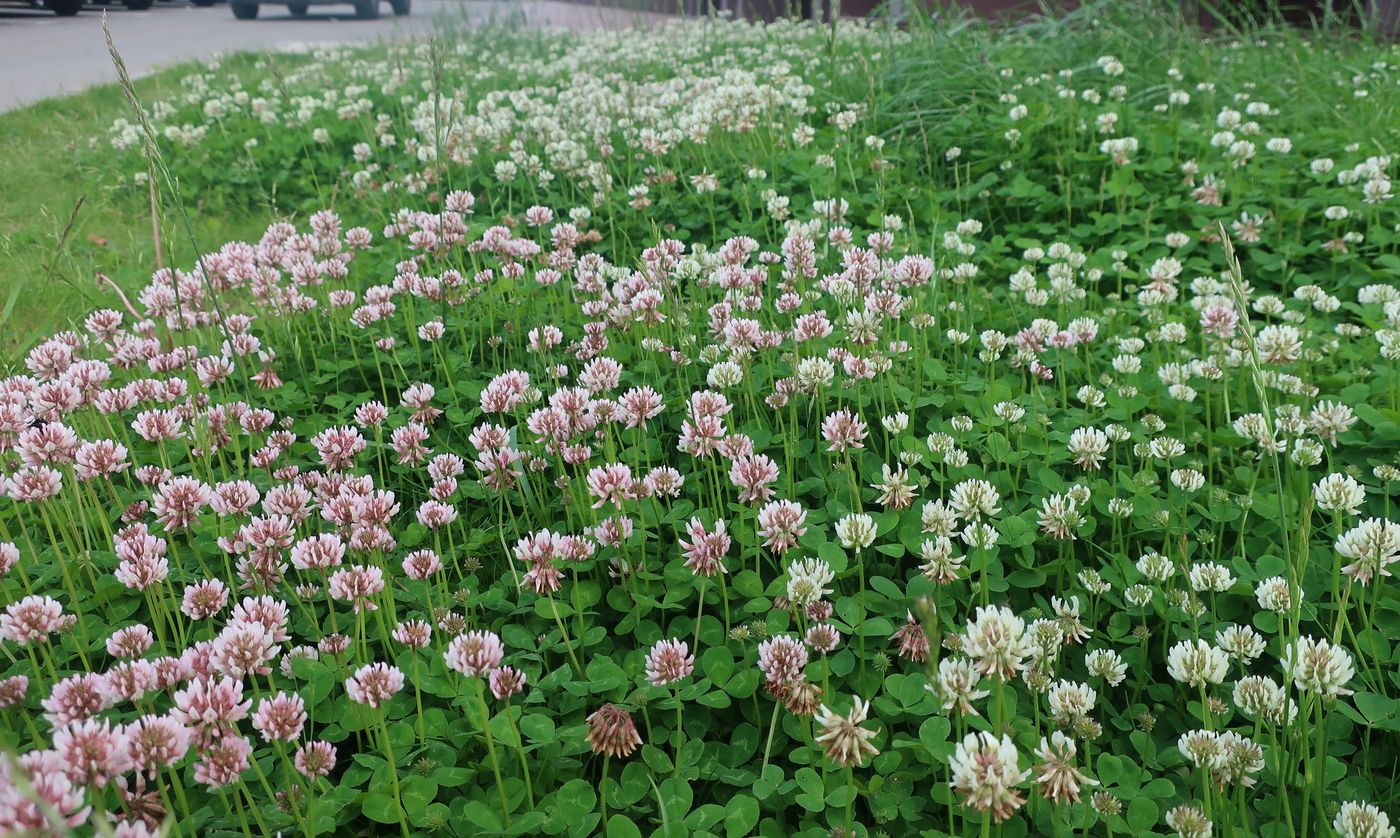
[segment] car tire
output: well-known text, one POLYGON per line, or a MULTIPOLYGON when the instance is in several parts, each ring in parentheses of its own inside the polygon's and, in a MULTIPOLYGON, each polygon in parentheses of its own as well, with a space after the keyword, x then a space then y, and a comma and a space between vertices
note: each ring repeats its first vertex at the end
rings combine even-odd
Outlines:
POLYGON ((405 16, 410 13, 411 5, 411 0, 390 0, 390 4, 393 11, 396 16, 405 16))
POLYGON ((150 9, 153 4, 154 0, 123 0, 125 7, 131 11, 144 11, 150 9))
POLYGON ((371 20, 379 18, 379 0, 355 0, 354 5, 356 19, 371 20))
POLYGON ((83 4, 83 0, 46 0, 44 7, 53 12, 56 16, 63 17, 76 15, 81 9, 83 4))
POLYGON ((251 20, 257 18, 259 7, 258 3, 236 2, 232 2, 231 6, 234 17, 240 20, 251 20))
POLYGON ((298 18, 305 17, 308 13, 309 6, 305 3, 288 3, 288 9, 291 15, 298 18))

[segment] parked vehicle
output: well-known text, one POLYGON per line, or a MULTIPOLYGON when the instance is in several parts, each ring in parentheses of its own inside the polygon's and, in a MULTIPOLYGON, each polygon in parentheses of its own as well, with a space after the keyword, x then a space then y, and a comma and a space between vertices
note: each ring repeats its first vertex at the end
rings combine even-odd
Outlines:
MULTIPOLYGON (((42 8, 49 10, 61 17, 76 15, 82 8, 86 0, 42 0, 42 8)), ((154 3, 154 0, 121 0, 122 4, 129 10, 136 11, 144 11, 150 9, 154 3)))
MULTIPOLYGON (((88 0, 31 0, 32 8, 48 10, 60 17, 72 16, 77 14, 88 0)), ((126 9, 133 11, 144 11, 150 9, 154 4, 155 0, 119 0, 126 9)), ((194 6, 205 7, 213 6, 219 0, 191 0, 194 6)), ((118 0, 110 0, 114 5, 118 0)))
MULTIPOLYGON (((353 5, 356 17, 360 19, 374 19, 379 17, 379 8, 381 0, 286 0, 285 4, 293 15, 298 17, 306 15, 310 6, 333 5, 353 5)), ((234 17, 241 20, 250 20, 256 18, 261 4, 253 0, 230 0, 234 17)), ((402 16, 410 14, 411 0, 387 0, 395 15, 402 16)), ((284 0, 275 0, 271 5, 282 5, 284 0)))
POLYGON ((53 12, 60 17, 72 16, 77 14, 81 9, 84 4, 85 0, 43 0, 42 7, 43 8, 53 12))

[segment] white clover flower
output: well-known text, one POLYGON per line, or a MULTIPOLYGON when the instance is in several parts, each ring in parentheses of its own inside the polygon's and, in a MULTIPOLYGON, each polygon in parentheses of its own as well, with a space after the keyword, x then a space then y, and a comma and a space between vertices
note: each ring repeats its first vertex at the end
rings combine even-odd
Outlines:
POLYGON ((1109 500, 1108 505, 1108 513, 1115 518, 1124 519, 1131 517, 1133 510, 1133 503, 1131 499, 1115 497, 1109 500))
POLYGON ((1349 475, 1334 473, 1328 475, 1313 486, 1313 496, 1319 509, 1351 515, 1359 514, 1361 505, 1365 499, 1365 488, 1349 475))
POLYGON ((891 434, 898 434, 908 429, 909 424, 909 417, 907 413, 901 412, 882 417, 881 422, 886 431, 891 434))
POLYGON ((965 796, 965 805, 986 812, 997 822, 1009 819, 1025 802, 1016 788, 1029 778, 1031 771, 1018 769, 1019 755, 1010 737, 1003 734, 1000 738, 989 732, 983 731, 968 734, 957 746, 950 760, 951 785, 955 792, 965 796))
POLYGON ((1055 494, 1042 499, 1041 508, 1038 517, 1038 523, 1042 531, 1055 540, 1076 540, 1076 530, 1086 522, 1084 515, 1079 511, 1077 502, 1067 495, 1055 494))
POLYGON ((1000 513, 1000 493, 990 482, 979 479, 970 479, 958 483, 951 492, 950 505, 961 518, 977 521, 984 516, 990 517, 1000 513))
POLYGON ((1400 524, 1377 518, 1372 518, 1363 521, 1339 537, 1334 548, 1344 557, 1352 560, 1351 564, 1344 567, 1342 571, 1365 585, 1377 576, 1391 576, 1388 566, 1400 560, 1400 524))
POLYGON ((836 532, 843 547, 849 549, 862 550, 868 547, 873 543, 877 530, 874 520, 869 514, 848 514, 840 519, 836 525, 836 532))
POLYGON ((1116 651, 1109 649, 1102 649, 1089 652, 1085 658, 1085 667, 1091 675, 1101 678, 1111 686, 1117 686, 1125 680, 1127 669, 1127 665, 1116 651))
POLYGON ((1216 644, 1231 656, 1245 663, 1251 662, 1263 654, 1267 646, 1265 639, 1250 626, 1230 625, 1217 632, 1215 638, 1216 644))
POLYGON ((1202 488, 1205 483, 1205 477, 1201 472, 1190 468, 1174 469, 1170 474, 1171 483, 1188 494, 1194 493, 1202 488))
POLYGON ((1211 562, 1205 562, 1192 567, 1189 574, 1189 579, 1193 592, 1222 592, 1227 590, 1235 583, 1235 578, 1225 566, 1211 562))
POLYGON ((941 536, 949 536, 955 531, 957 524, 957 513, 941 500, 925 502, 921 510, 921 527, 923 532, 935 534, 941 536))
POLYGON ((742 366, 735 361, 727 360, 717 364, 710 369, 706 377, 707 383, 712 389, 731 389, 741 384, 744 378, 744 371, 742 366))
POLYGON ((981 672, 969 658, 958 656, 943 657, 939 662, 936 683, 926 684, 926 688, 938 698, 944 711, 956 711, 964 715, 981 715, 974 707, 975 702, 990 695, 989 691, 976 689, 983 676, 981 672))
POLYGON ((993 413, 1006 422, 1011 423, 1019 422, 1025 415, 1025 409, 1019 405, 1012 402, 1000 402, 993 406, 993 413))
POLYGON ((798 363, 795 376, 799 387, 802 391, 811 394, 829 388, 834 381, 836 373, 834 365, 824 357, 807 357, 798 363))
POLYGON ((1305 467, 1311 467, 1320 464, 1325 454, 1324 446, 1317 441, 1299 438, 1295 440, 1293 449, 1289 455, 1290 459, 1294 464, 1305 467))
POLYGON ((1026 622, 1007 607, 977 607, 973 620, 968 623, 962 650, 972 658, 983 673, 1006 682, 1027 666, 1026 660, 1032 653, 1032 638, 1026 631, 1026 622))
POLYGON ((1047 700, 1053 719, 1062 726, 1071 725, 1091 714, 1097 702, 1097 692, 1087 684, 1061 680, 1052 684, 1047 694, 1047 700))
POLYGON ((1356 675, 1350 653, 1340 646, 1335 646, 1326 640, 1304 636, 1285 649, 1282 665, 1284 673, 1293 680, 1295 686, 1302 691, 1315 693, 1327 699, 1352 693, 1344 686, 1356 675))
POLYGON ((1175 680, 1193 687, 1200 687, 1206 684, 1218 684, 1223 680, 1228 670, 1229 658, 1225 652, 1202 640, 1181 641, 1170 648, 1168 656, 1168 673, 1175 680))
POLYGON ((975 522, 968 525, 960 534, 962 540, 970 549, 979 550, 988 550, 995 546, 999 539, 999 532, 990 524, 983 522, 975 522))
POLYGON ((1265 579, 1258 583, 1255 588, 1255 595, 1260 608, 1277 613, 1284 613, 1292 609, 1293 595, 1292 588, 1284 578, 1276 576, 1265 579))
POLYGON ((787 594, 793 605, 805 606, 813 604, 832 592, 827 586, 834 580, 835 576, 828 563, 818 558, 811 557, 792 562, 788 570, 787 594))
POLYGON ((1370 803, 1354 801, 1347 801, 1342 804, 1332 823, 1332 827, 1341 838, 1393 838, 1396 834, 1396 829, 1392 826, 1386 813, 1370 803))
POLYGON ((1073 455, 1075 464, 1086 471, 1098 470, 1109 448, 1109 440, 1107 434, 1096 428, 1087 427, 1077 429, 1071 434, 1068 445, 1069 452, 1073 455))
POLYGON ((1291 720, 1297 715, 1297 703, 1287 697, 1287 689, 1267 676, 1248 675, 1236 682, 1232 695, 1233 701, 1246 715, 1276 724, 1291 720))
POLYGON ((1177 750, 1194 766, 1214 769, 1224 762, 1217 733, 1209 730, 1193 730, 1181 734, 1178 738, 1177 750))

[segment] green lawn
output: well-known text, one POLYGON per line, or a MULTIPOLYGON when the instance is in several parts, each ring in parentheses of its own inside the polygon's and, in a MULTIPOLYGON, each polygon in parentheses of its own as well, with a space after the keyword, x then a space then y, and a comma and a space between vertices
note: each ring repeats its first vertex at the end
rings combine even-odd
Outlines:
MULTIPOLYGON (((0 358, 13 358, 15 351, 80 318, 95 307, 120 305, 117 294, 99 288, 98 273, 107 276, 128 290, 146 283, 157 261, 149 194, 132 183, 129 171, 120 172, 126 185, 116 185, 118 170, 130 165, 132 156, 115 152, 106 139, 113 120, 130 114, 130 108, 115 83, 0 114, 0 147, 7 149, 6 165, 0 167, 0 358)), ((244 213, 212 215, 189 212, 195 242, 220 244, 227 239, 257 233, 267 222, 244 213)), ((187 264, 194 250, 188 234, 182 233, 178 215, 167 207, 159 214, 163 264, 187 264)), ((167 96, 179 90, 179 80, 198 66, 194 63, 175 66, 135 83, 144 101, 167 96)))
POLYGON ((1400 213, 1400 51, 1349 30, 1264 25, 1200 32, 1168 0, 1089 0, 1066 17, 1004 28, 969 19, 762 25, 703 19, 626 32, 489 29, 291 57, 244 55, 143 80, 139 119, 113 87, 0 117, 0 140, 25 152, 0 177, 1 356, 14 358, 0 392, 0 750, 26 753, 22 767, 0 757, 0 823, 49 832, 44 812, 12 793, 22 772, 82 829, 140 816, 174 834, 820 836, 1394 836, 1400 744, 1400 213), (139 314, 94 316, 77 335, 43 336, 119 298, 93 285, 100 272, 130 291, 139 314), (186 270, 206 253, 199 276, 150 275, 160 264, 186 270), (150 153, 161 204, 137 180, 150 153))

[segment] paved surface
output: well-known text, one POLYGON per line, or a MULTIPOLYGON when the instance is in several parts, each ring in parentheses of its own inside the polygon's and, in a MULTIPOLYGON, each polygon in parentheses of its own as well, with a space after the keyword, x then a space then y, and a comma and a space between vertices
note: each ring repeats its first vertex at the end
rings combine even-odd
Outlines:
POLYGON ((178 62, 243 50, 304 51, 322 45, 425 35, 445 21, 479 23, 491 20, 522 19, 532 25, 578 28, 620 27, 657 19, 657 15, 548 0, 414 0, 411 16, 395 18, 386 2, 381 4, 381 19, 369 21, 354 20, 350 5, 313 6, 306 18, 292 18, 285 5, 263 5, 255 21, 235 21, 226 2, 203 8, 169 0, 160 0, 149 11, 133 12, 122 6, 87 6, 77 16, 64 18, 8 0, 0 0, 0 111, 53 96, 76 92, 89 86, 117 80, 102 34, 102 17, 105 9, 114 41, 134 78, 178 62))

